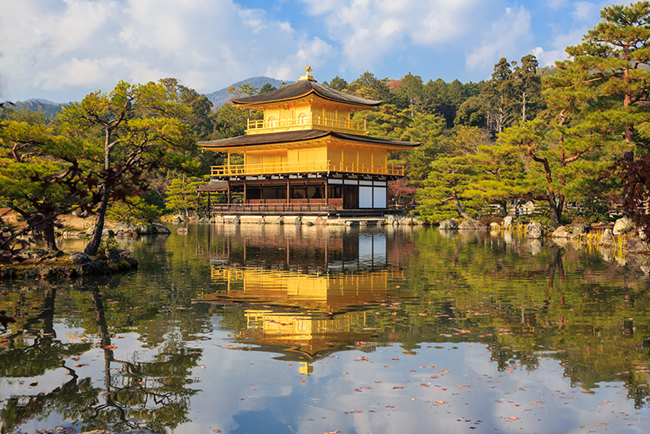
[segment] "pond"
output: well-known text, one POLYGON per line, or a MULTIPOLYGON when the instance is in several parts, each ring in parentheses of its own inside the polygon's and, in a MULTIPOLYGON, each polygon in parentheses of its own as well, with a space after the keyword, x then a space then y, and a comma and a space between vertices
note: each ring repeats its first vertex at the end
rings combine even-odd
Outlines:
MULTIPOLYGON (((112 278, 1 284, 0 308, 16 319, 0 337, 0 416, 2 433, 77 432, 106 429, 117 432, 133 429, 182 433, 366 433, 459 432, 588 433, 592 432, 647 433, 650 426, 650 281, 647 270, 585 246, 534 241, 508 234, 442 233, 433 228, 408 227, 358 228, 322 226, 190 225, 186 234, 119 240, 141 263, 137 272, 112 278)), ((80 250, 83 246, 69 242, 63 249, 80 250)))

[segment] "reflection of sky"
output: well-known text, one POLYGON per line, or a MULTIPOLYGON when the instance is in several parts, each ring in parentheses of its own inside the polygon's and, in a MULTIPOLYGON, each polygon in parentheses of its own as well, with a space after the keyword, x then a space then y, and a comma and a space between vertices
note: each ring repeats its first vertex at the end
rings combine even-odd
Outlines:
POLYGON ((489 432, 500 431, 552 433, 592 432, 645 433, 650 421, 648 411, 636 411, 626 397, 626 390, 619 384, 599 389, 595 395, 585 395, 578 389, 572 389, 557 361, 542 358, 540 368, 532 373, 518 367, 500 374, 483 344, 462 344, 422 348, 416 356, 407 355, 397 346, 379 348, 374 354, 355 351, 342 353, 315 363, 313 373, 308 376, 300 375, 299 364, 273 360, 273 354, 223 349, 228 343, 227 333, 220 332, 213 335, 216 341, 206 342, 202 360, 206 367, 197 371, 203 392, 194 397, 192 403, 192 423, 178 428, 179 432, 205 432, 216 429, 226 432, 281 432, 316 433, 340 430, 344 433, 430 432, 434 426, 437 432, 489 432))
MULTIPOLYGON (((621 384, 601 384, 594 395, 586 395, 579 389, 571 389, 569 378, 563 378, 563 369, 556 360, 542 358, 538 369, 531 372, 516 366, 510 371, 498 372, 485 345, 466 343, 423 346, 415 356, 396 345, 378 348, 375 352, 365 353, 360 350, 340 352, 316 362, 310 375, 300 374, 300 363, 276 360, 277 354, 255 351, 253 347, 234 343, 231 332, 217 330, 219 318, 213 317, 214 332, 204 340, 186 341, 188 349, 202 349, 202 356, 191 375, 197 382, 187 386, 201 391, 191 399, 190 422, 176 428, 177 433, 233 432, 314 433, 337 431, 348 433, 442 432, 447 433, 475 432, 574 433, 593 432, 646 433, 650 422, 650 411, 634 410, 632 401, 627 400, 626 391, 621 384)), ((0 385, 0 399, 4 400, 13 394, 48 392, 69 380, 65 370, 59 368, 54 376, 27 378, 22 386, 17 379, 3 379, 0 385), (37 381, 39 385, 31 388, 26 384, 37 381)), ((136 334, 119 334, 112 341, 116 359, 148 361, 160 350, 142 348, 136 334)), ((80 379, 91 375, 94 387, 103 388, 103 351, 95 347, 76 361, 66 358, 66 365, 90 364, 76 369, 80 379)), ((54 414, 43 421, 32 421, 21 428, 24 433, 54 427, 61 422, 54 414)), ((75 331, 56 324, 57 337, 65 342, 76 339, 75 331)))

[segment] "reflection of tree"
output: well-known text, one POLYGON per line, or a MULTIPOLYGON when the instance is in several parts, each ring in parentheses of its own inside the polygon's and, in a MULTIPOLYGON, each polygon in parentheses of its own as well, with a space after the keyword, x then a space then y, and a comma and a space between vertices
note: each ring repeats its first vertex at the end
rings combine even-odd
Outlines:
POLYGON ((14 430, 29 419, 44 417, 54 412, 64 415, 67 420, 88 430, 95 429, 107 429, 118 431, 133 429, 145 429, 155 432, 163 432, 188 421, 190 397, 198 392, 189 388, 191 373, 201 355, 201 351, 186 348, 179 333, 166 333, 161 351, 151 361, 119 360, 115 358, 103 297, 97 285, 91 286, 84 285, 85 292, 78 292, 74 294, 89 294, 92 301, 92 312, 104 358, 104 392, 100 397, 101 388, 93 388, 91 377, 80 379, 74 367, 69 366, 72 356, 84 354, 92 348, 93 343, 74 343, 64 344, 57 338, 54 328, 54 302, 57 290, 53 287, 45 291, 40 315, 26 320, 20 331, 8 337, 9 348, 0 354, 0 376, 27 378, 42 375, 47 371, 63 367, 71 377, 69 381, 49 392, 30 395, 12 396, 0 412, 1 427, 0 433, 5 434, 14 430), (36 337, 28 348, 13 344, 20 335, 28 333, 36 337))
POLYGON ((104 354, 104 401, 91 406, 84 420, 88 428, 97 429, 105 429, 109 427, 113 430, 146 429, 156 432, 164 432, 166 428, 173 429, 178 425, 188 421, 189 405, 190 397, 199 391, 186 388, 187 379, 200 356, 200 351, 190 351, 183 346, 183 342, 177 339, 165 342, 165 348, 150 362, 127 361, 115 359, 111 337, 106 320, 102 294, 96 286, 90 290, 97 323, 98 333, 104 354), (122 369, 115 375, 110 372, 114 363, 122 365, 122 369))
POLYGON ((8 337, 9 349, 0 354, 0 377, 27 378, 43 375, 46 371, 64 367, 72 377, 70 381, 46 394, 14 396, 8 399, 5 408, 0 411, 0 418, 3 422, 0 431, 3 434, 10 432, 25 421, 40 415, 46 415, 53 411, 70 414, 79 414, 88 402, 95 400, 99 390, 92 387, 89 377, 78 382, 78 377, 73 369, 67 365, 66 355, 79 355, 91 349, 91 343, 76 343, 64 344, 57 340, 53 324, 55 300, 57 291, 57 287, 51 287, 45 291, 40 315, 27 320, 21 330, 8 337), (16 338, 23 334, 30 334, 34 336, 34 342, 28 347, 18 347, 15 343, 16 338), (36 327, 42 322, 42 331, 36 327))
POLYGON ((512 369, 536 369, 543 357, 555 359, 563 368, 565 377, 570 379, 573 387, 580 387, 587 392, 597 389, 602 382, 625 382, 629 397, 638 406, 649 402, 650 392, 647 355, 640 349, 642 338, 650 333, 650 326, 640 318, 648 318, 650 305, 638 302, 649 297, 647 282, 632 269, 611 266, 590 251, 552 245, 534 255, 528 252, 526 240, 515 238, 508 242, 480 234, 469 242, 461 235, 445 238, 434 231, 419 231, 414 234, 418 255, 412 256, 407 268, 409 286, 419 291, 423 303, 403 306, 403 311, 397 316, 408 320, 384 323, 383 331, 393 333, 406 348, 415 348, 420 342, 483 342, 491 351, 491 357, 500 371, 512 369))

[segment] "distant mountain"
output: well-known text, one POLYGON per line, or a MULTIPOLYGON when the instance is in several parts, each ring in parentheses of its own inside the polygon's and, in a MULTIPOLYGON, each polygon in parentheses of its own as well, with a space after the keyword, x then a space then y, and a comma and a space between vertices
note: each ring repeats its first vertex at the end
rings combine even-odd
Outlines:
POLYGON ((66 105, 41 99, 31 99, 24 101, 18 101, 13 104, 13 106, 10 104, 6 104, 4 108, 13 108, 18 110, 25 109, 32 111, 37 111, 44 112, 47 117, 53 117, 57 115, 62 109, 62 107, 66 105))
POLYGON ((261 89, 264 85, 268 83, 277 88, 278 88, 283 84, 290 84, 294 82, 290 81, 284 81, 267 77, 253 77, 240 81, 220 90, 204 95, 214 104, 215 108, 218 108, 233 96, 228 93, 227 89, 231 87, 238 89, 240 85, 247 84, 251 84, 253 88, 261 89))

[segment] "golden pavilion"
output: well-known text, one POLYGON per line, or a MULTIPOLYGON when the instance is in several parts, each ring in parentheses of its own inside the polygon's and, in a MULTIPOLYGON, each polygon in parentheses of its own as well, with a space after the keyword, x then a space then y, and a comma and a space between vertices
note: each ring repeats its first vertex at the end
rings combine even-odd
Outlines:
POLYGON ((225 192, 225 204, 211 206, 212 213, 253 214, 346 216, 380 215, 387 212, 387 182, 404 176, 404 167, 388 164, 389 151, 398 151, 418 147, 420 143, 380 139, 368 136, 366 122, 353 122, 353 113, 378 107, 383 102, 351 95, 317 83, 309 73, 312 68, 306 67, 306 74, 295 83, 263 94, 231 99, 232 104, 243 109, 262 112, 263 120, 248 120, 246 135, 199 143, 204 149, 227 154, 226 165, 211 167, 211 182, 198 191, 217 191, 225 192))

